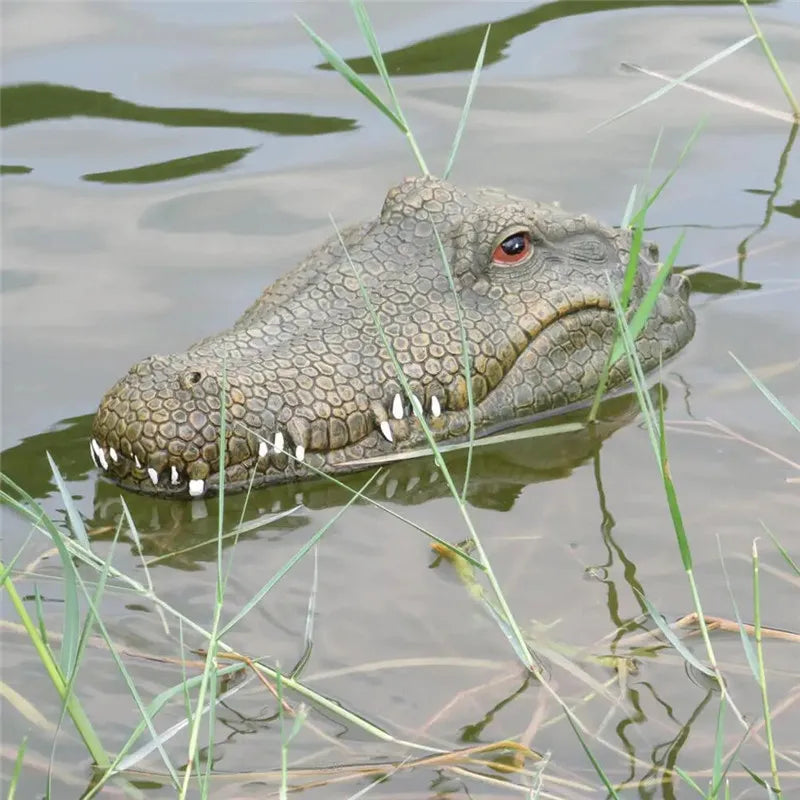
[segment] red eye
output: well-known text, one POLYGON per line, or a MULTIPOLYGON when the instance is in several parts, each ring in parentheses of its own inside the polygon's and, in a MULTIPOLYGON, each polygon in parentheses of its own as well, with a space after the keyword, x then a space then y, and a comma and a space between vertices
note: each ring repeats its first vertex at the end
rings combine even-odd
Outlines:
POLYGON ((530 235, 527 231, 520 231, 509 236, 500 243, 496 248, 492 257, 494 263, 500 265, 511 265, 519 263, 527 258, 530 254, 532 249, 530 235))

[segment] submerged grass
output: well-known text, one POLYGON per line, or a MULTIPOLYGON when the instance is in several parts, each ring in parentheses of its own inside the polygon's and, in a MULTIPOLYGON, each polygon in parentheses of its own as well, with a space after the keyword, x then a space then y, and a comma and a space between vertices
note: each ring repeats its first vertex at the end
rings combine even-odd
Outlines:
MULTIPOLYGON (((96 796, 109 780, 132 773, 151 753, 158 753, 177 796, 188 797, 195 785, 203 798, 212 795, 216 708, 251 679, 256 679, 276 698, 280 737, 278 796, 284 799, 291 790, 290 746, 303 729, 310 727, 314 709, 379 741, 424 755, 414 763, 410 758, 364 772, 361 764, 354 766, 350 777, 370 775, 375 779, 352 797, 362 796, 393 772, 425 765, 440 767, 506 788, 522 788, 476 771, 480 766, 495 769, 502 762, 476 760, 498 749, 513 753, 510 772, 527 781, 527 796, 537 798, 544 790, 546 758, 534 772, 524 766, 533 753, 519 742, 503 741, 459 751, 399 738, 303 683, 299 679, 311 653, 316 592, 316 562, 306 621, 303 651, 290 673, 235 651, 223 640, 317 544, 329 528, 356 502, 363 499, 400 518, 439 543, 458 571, 467 564, 485 574, 494 598, 486 598, 472 571, 462 579, 472 595, 480 600, 509 641, 515 654, 557 703, 608 796, 618 797, 618 789, 594 751, 598 745, 625 756, 579 721, 574 708, 559 695, 514 617, 467 509, 466 496, 473 448, 485 442, 475 442, 470 357, 461 311, 445 249, 439 239, 442 266, 450 282, 462 336, 462 354, 470 417, 469 440, 456 446, 438 445, 386 336, 360 273, 352 266, 375 328, 394 364, 396 376, 426 436, 429 454, 443 474, 478 558, 364 495, 380 472, 375 470, 358 489, 351 489, 351 499, 257 590, 246 604, 224 620, 226 586, 233 567, 234 545, 226 564, 223 558, 223 541, 248 529, 245 520, 249 491, 236 529, 224 532, 224 470, 220 473, 215 588, 208 630, 159 598, 142 553, 141 539, 126 504, 105 559, 96 555, 80 514, 54 461, 49 461, 65 509, 69 534, 65 533, 23 489, 3 475, 0 499, 31 525, 31 534, 45 535, 57 550, 62 565, 63 623, 58 654, 51 647, 40 600, 34 602, 38 618, 32 619, 12 580, 22 549, 6 564, 0 563, 0 580, 62 704, 62 715, 70 718, 97 770, 86 798, 96 796), (146 703, 101 617, 101 603, 110 578, 159 611, 165 632, 169 632, 168 617, 177 623, 181 680, 146 703), (136 707, 140 719, 112 759, 74 691, 90 634, 97 629, 136 707), (145 584, 112 567, 114 546, 126 525, 144 564, 145 584), (461 446, 468 448, 467 475, 460 491, 449 471, 444 454, 461 446), (190 631, 205 642, 199 674, 189 676, 184 633, 190 631), (183 697, 186 718, 159 732, 160 714, 183 697), (187 738, 184 766, 176 766, 166 748, 183 731, 187 738), (78 570, 87 566, 98 576, 92 592, 78 570), (297 696, 306 701, 294 710, 289 698, 297 696), (228 689, 224 682, 236 678, 240 680, 228 689), (290 728, 285 715, 294 716, 290 728)), ((637 191, 632 191, 623 224, 632 228, 631 256, 620 295, 614 299, 619 329, 589 416, 594 419, 611 370, 622 357, 626 359, 661 478, 680 556, 703 639, 708 664, 696 657, 646 597, 641 598, 657 629, 686 662, 716 681, 719 703, 709 786, 705 790, 681 768, 674 769, 688 785, 706 798, 729 797, 728 777, 750 728, 746 728, 733 751, 724 757, 725 718, 729 707, 744 724, 731 696, 713 647, 694 570, 690 544, 668 458, 663 401, 654 406, 633 343, 645 325, 661 287, 672 270, 683 236, 676 241, 643 301, 631 315, 628 308, 648 211, 686 156, 700 129, 691 136, 675 167, 634 213, 637 191)), ((384 102, 330 45, 299 20, 329 63, 403 133, 423 174, 429 169, 400 105, 363 2, 352 0, 353 12, 390 100, 384 102)), ((759 555, 754 541, 752 555, 754 610, 753 645, 731 594, 743 649, 760 692, 770 775, 769 783, 747 766, 741 765, 768 797, 780 795, 779 753, 772 730, 761 617, 759 555)), ((482 67, 490 32, 488 27, 480 48, 444 174, 452 170, 482 67)), ((758 37, 779 79, 782 75, 745 0, 755 32, 673 82, 673 86, 758 37)), ((798 419, 737 359, 756 387, 799 433, 798 419)), ((18 748, 8 796, 13 799, 27 750, 25 740, 18 748)), ((227 391, 223 372, 220 453, 225 449, 227 391)), ((586 675, 591 696, 609 697, 606 688, 586 675)), ((775 537, 767 531, 787 564, 800 576, 799 568, 775 537)), ((553 651, 553 663, 578 675, 582 674, 553 651)), ((525 431, 502 434, 493 441, 543 434, 525 431)), ((797 115, 797 106, 787 84, 784 89, 797 115)), ((269 524, 282 514, 256 524, 269 524)))

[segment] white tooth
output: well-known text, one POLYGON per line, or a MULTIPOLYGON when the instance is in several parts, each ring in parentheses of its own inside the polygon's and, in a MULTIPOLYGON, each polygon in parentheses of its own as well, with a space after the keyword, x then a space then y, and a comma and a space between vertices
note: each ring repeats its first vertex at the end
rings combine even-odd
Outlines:
POLYGON ((438 398, 434 395, 431 399, 431 412, 433 417, 437 417, 441 415, 441 407, 438 398))
POLYGON ((283 452, 284 442, 284 435, 280 432, 276 432, 273 443, 276 452, 279 453, 283 452))
POLYGON ((202 495, 204 491, 204 480, 200 479, 196 479, 194 480, 189 480, 189 494, 193 497, 197 497, 202 495))
POLYGON ((260 441, 258 449, 258 455, 262 458, 266 456, 268 451, 268 447, 266 442, 260 441))
POLYGON ((104 470, 108 470, 108 464, 104 450, 100 446, 95 439, 92 439, 91 443, 100 465, 104 470))
POLYGON ((392 413, 395 419, 402 419, 404 414, 403 404, 401 395, 398 393, 396 393, 393 400, 392 409, 392 413))
POLYGON ((177 468, 173 465, 171 468, 171 481, 172 485, 178 484, 180 479, 179 474, 177 468))
POLYGON ((384 436, 389 442, 393 442, 393 438, 391 428, 388 421, 385 420, 380 423, 380 428, 381 432, 384 436))
POLYGON ((305 453, 305 448, 301 445, 297 445, 295 452, 295 457, 297 461, 303 461, 305 453))
POLYGON ((113 447, 109 447, 109 454, 113 462, 116 463, 118 462, 118 455, 116 451, 113 447))
POLYGON ((90 455, 93 462, 97 468, 101 468, 95 452, 94 445, 94 439, 90 443, 90 455))
POLYGON ((134 457, 134 462, 137 469, 141 469, 141 464, 137 456, 135 454, 134 457))
POLYGON ((159 477, 157 471, 151 467, 147 469, 148 475, 154 485, 158 484, 159 477))
POLYGON ((409 492, 413 490, 419 484, 420 480, 419 476, 413 475, 408 481, 406 487, 406 491, 409 492))

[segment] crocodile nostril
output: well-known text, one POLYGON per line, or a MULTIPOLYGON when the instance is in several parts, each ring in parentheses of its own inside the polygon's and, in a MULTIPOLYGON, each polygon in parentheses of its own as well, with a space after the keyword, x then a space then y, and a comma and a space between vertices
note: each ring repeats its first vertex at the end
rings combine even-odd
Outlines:
POLYGON ((190 370, 181 374, 180 381, 182 387, 188 389, 197 384, 203 379, 204 373, 198 370, 190 370))

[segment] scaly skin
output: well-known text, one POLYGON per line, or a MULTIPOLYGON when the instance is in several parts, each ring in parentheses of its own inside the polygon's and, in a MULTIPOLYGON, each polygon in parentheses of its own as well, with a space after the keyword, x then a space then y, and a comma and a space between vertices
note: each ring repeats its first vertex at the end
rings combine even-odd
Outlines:
MULTIPOLYGON (((469 418, 457 308, 433 229, 438 232, 453 276, 469 347, 477 436, 531 416, 585 400, 595 391, 616 327, 607 278, 619 293, 628 258, 630 234, 550 205, 518 199, 492 188, 466 192, 432 177, 407 179, 389 192, 379 217, 343 232, 347 255, 335 237, 270 286, 230 329, 201 341, 180 354, 149 357, 138 363, 104 396, 93 424, 92 457, 108 477, 126 488, 161 496, 197 496, 216 492, 219 485, 219 434, 223 362, 227 389, 226 491, 299 479, 314 474, 308 465, 329 473, 352 471, 351 462, 420 447, 425 441, 361 294, 360 280, 437 440, 453 440, 467 435, 469 418), (507 263, 500 242, 520 247, 527 237, 530 243, 519 263, 507 263)), ((684 279, 669 278, 649 321, 635 343, 645 369, 652 369, 682 348, 694 335, 694 320, 684 279)), ((645 244, 630 304, 637 307, 656 271, 657 248, 645 244)), ((610 372, 609 390, 628 379, 624 359, 610 372)))

